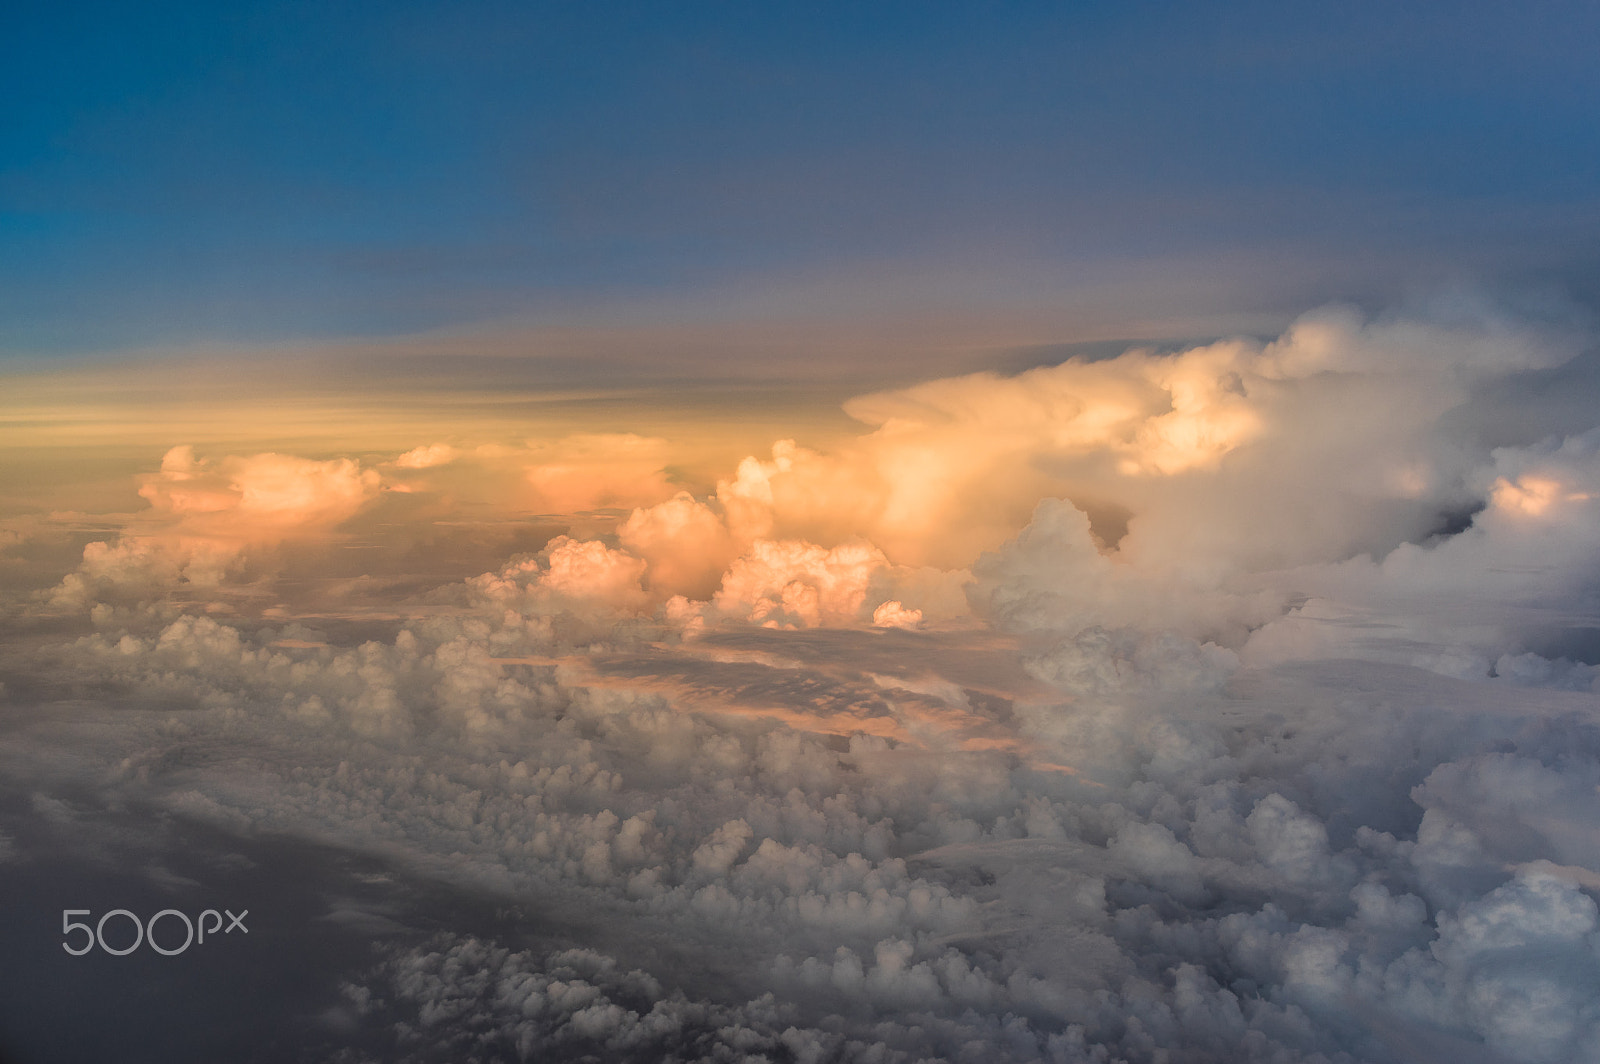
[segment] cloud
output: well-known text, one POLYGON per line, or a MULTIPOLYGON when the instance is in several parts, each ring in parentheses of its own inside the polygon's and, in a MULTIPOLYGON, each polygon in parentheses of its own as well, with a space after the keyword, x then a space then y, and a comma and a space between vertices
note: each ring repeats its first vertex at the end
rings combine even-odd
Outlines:
POLYGON ((867 605, 868 588, 876 572, 889 566, 886 558, 873 545, 857 541, 826 549, 812 543, 761 540, 754 543, 750 552, 736 559, 723 579, 712 604, 719 612, 769 626, 814 626, 825 623, 846 624, 858 622, 876 607, 867 605))
POLYGON ((672 498, 655 506, 635 509, 618 528, 618 539, 625 548, 648 563, 650 587, 667 595, 679 595, 698 600, 710 599, 734 555, 734 541, 723 521, 711 508, 685 492, 680 492, 672 498))
POLYGON ((270 453, 210 461, 197 458, 190 446, 179 446, 166 453, 159 473, 144 478, 139 494, 149 502, 155 515, 180 525, 181 534, 245 542, 264 541, 328 528, 350 518, 378 492, 380 476, 347 458, 318 461, 270 453))
POLYGON ((906 608, 899 600, 888 600, 876 607, 872 614, 872 624, 882 627, 914 628, 920 625, 924 615, 922 610, 906 608))
POLYGON ((119 586, 144 595, 161 585, 180 581, 197 586, 215 586, 250 548, 268 547, 290 540, 310 540, 329 532, 375 502, 382 485, 380 474, 346 457, 319 461, 273 453, 205 459, 196 456, 191 446, 174 446, 164 455, 159 472, 141 477, 139 495, 149 503, 149 509, 134 516, 117 540, 87 544, 81 565, 51 595, 59 605, 89 604, 97 594, 119 586))
POLYGON ((459 455, 458 450, 450 445, 441 443, 416 447, 394 459, 394 465, 401 469, 427 469, 446 465, 456 460, 459 455))
POLYGON ((1534 652, 1561 646, 1561 632, 1583 633, 1600 591, 1592 574, 1600 553, 1600 436, 1592 431, 1579 436, 1496 450, 1472 475, 1485 501, 1466 529, 1441 541, 1402 544, 1381 558, 1362 557, 1301 570, 1288 578, 1314 597, 1285 618, 1254 634, 1247 652, 1262 660, 1341 653, 1414 661, 1465 675, 1486 676, 1502 660, 1510 679, 1586 687, 1587 672, 1568 661, 1557 665, 1534 652))
MULTIPOLYGON (((49 789, 142 804, 228 832, 285 833, 385 855, 463 897, 488 895, 541 913, 536 945, 503 926, 381 946, 328 1006, 388 1059, 791 1059, 811 1061, 1395 1060, 1429 1054, 1539 1064, 1592 1062, 1599 1035, 1600 742, 1590 662, 1555 645, 1594 620, 1596 436, 1476 449, 1440 426, 1470 389, 1563 357, 1541 334, 1459 306, 1423 322, 1315 313, 1273 343, 1246 341, 931 382, 854 403, 872 431, 830 454, 783 442, 698 497, 670 485, 657 443, 591 437, 529 479, 530 452, 416 451, 384 472, 436 499, 493 465, 538 498, 617 509, 470 580, 409 594, 380 627, 264 614, 230 619, 166 597, 194 562, 133 536, 85 555, 78 608, 94 608, 118 564, 143 575, 121 589, 152 608, 94 613, 93 627, 6 662, 24 692, 70 676, 74 694, 0 749, 49 789)), ((159 529, 217 535, 264 514, 258 544, 360 515, 381 482, 357 464, 266 456, 206 463, 177 451, 147 495, 159 529)), ((12 846, 25 860, 37 837, 17 831, 12 846)))
POLYGON ((534 494, 535 503, 549 512, 565 513, 602 507, 637 506, 669 497, 675 492, 663 470, 669 459, 665 441, 631 434, 584 434, 566 437, 552 445, 535 445, 529 448, 525 477, 534 494))
MULTIPOLYGON (((617 961, 624 944, 597 952, 578 923, 547 926, 571 945, 542 953, 469 938, 395 951, 374 970, 347 974, 353 1022, 393 1035, 399 1059, 492 1044, 512 1052, 682 1054, 731 1038, 746 1048, 812 1047, 821 1059, 1094 1059, 1094 1054, 1205 1056, 1381 1056, 1383 1044, 1452 1037, 1514 1061, 1579 1061, 1592 1033, 1594 903, 1562 868, 1592 867, 1597 746, 1586 695, 1526 689, 1511 709, 1499 689, 1398 666, 1286 666, 1267 671, 1183 664, 1199 645, 1085 628, 1080 650, 1139 662, 1132 670, 1031 669, 1059 691, 994 701, 921 634, 836 627, 819 655, 794 642, 795 658, 708 654, 717 639, 643 647, 612 626, 610 645, 575 644, 541 619, 575 609, 565 581, 637 592, 641 561, 594 543, 565 540, 468 611, 413 622, 394 639, 341 647, 184 616, 150 635, 93 635, 65 651, 76 674, 133 692, 117 728, 139 728, 110 779, 208 822, 383 847, 445 879, 598 914, 634 937, 674 942, 678 961, 617 961), (800 717, 845 716, 850 690, 879 692, 909 726, 889 741, 849 724, 838 739, 800 717), (138 723, 140 699, 189 708, 182 733, 138 723), (257 769, 182 755, 201 739, 249 754, 257 769), (1010 744, 958 742, 955 708, 1010 744), (739 707, 789 707, 789 718, 733 713, 739 707), (907 640, 885 656, 873 645, 886 636, 907 640), (722 682, 725 711, 706 693, 722 682)), ((801 633, 757 628, 775 650, 801 633)))
POLYGON ((1276 341, 1230 340, 1169 354, 1140 349, 1097 361, 1077 359, 1008 376, 982 372, 851 399, 845 410, 873 431, 829 455, 782 441, 769 461, 748 458, 717 490, 734 529, 752 538, 804 538, 827 546, 860 535, 901 564, 963 567, 1012 536, 1042 497, 1065 497, 1090 516, 1097 540, 1147 568, 1199 580, 1226 571, 1345 557, 1427 535, 1444 514, 1472 504, 1460 447, 1440 433, 1438 420, 1490 380, 1567 361, 1580 349, 1574 336, 1506 320, 1487 307, 1458 300, 1420 316, 1366 320, 1346 307, 1308 313, 1276 341))
POLYGON ((533 439, 518 443, 488 442, 470 446, 441 442, 417 446, 384 465, 392 481, 401 490, 449 495, 459 505, 494 504, 503 512, 566 514, 599 509, 647 506, 671 497, 675 491, 665 469, 673 460, 666 440, 632 433, 573 433, 551 439, 533 439))

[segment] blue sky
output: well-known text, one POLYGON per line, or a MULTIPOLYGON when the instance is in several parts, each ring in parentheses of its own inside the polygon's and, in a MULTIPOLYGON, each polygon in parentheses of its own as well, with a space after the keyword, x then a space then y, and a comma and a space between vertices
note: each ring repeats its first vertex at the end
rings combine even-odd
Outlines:
POLYGON ((1600 19, 1593 4, 520 4, 188 3, 25 5, 9 10, 0 50, 0 233, 0 352, 14 356, 398 334, 514 318, 608 314, 642 302, 665 314, 730 316, 756 292, 794 314, 829 315, 826 282, 976 304, 1019 298, 1041 303, 1096 276, 1126 277, 1126 303, 1158 315, 1172 285, 1215 262, 1229 277, 1214 309, 1295 312, 1330 298, 1383 302, 1446 280, 1547 288, 1593 299, 1600 227, 1600 73, 1591 59, 1600 19))

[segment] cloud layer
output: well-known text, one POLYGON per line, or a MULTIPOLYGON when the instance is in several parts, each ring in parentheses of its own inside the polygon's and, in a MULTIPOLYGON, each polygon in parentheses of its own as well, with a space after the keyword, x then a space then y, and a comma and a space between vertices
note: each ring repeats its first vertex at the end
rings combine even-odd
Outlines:
POLYGON ((317 1022, 384 1046, 380 1059, 935 1061, 1600 1061, 1600 726, 1586 634, 1600 616, 1600 436, 1477 445, 1444 418, 1475 395, 1572 356, 1572 339, 1457 303, 1420 317, 1364 321, 1342 308, 1309 314, 1282 337, 940 380, 852 402, 865 434, 829 454, 785 440, 699 491, 673 481, 667 445, 630 436, 488 451, 433 440, 391 459, 169 456, 141 490, 151 507, 117 539, 91 545, 54 591, 10 609, 81 625, 6 665, 30 692, 70 677, 72 690, 5 746, 53 784, 143 803, 241 835, 281 832, 387 855, 456 888, 539 906, 548 949, 450 929, 378 945, 317 1022), (476 577, 390 595, 380 624, 262 607, 285 581, 271 566, 404 503, 449 510, 452 484, 516 486, 506 512, 563 507, 564 532, 476 577))

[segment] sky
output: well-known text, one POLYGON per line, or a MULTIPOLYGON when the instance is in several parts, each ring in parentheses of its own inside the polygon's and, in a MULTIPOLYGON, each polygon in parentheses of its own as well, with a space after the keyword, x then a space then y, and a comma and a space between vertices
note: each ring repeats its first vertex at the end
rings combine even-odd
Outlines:
POLYGON ((0 1061, 539 1061, 1597 1064, 1600 1030, 1600 170, 1594 5, 1560 4, 93 4, 8 10, 0 47, 0 747, 0 1061))
POLYGON ((1597 167, 1592 5, 1256 4, 761 5, 177 4, 18 7, 7 19, 3 88, 12 105, 0 141, 4 357, 29 360, 158 349, 344 340, 480 327, 867 316, 945 309, 1043 315, 1069 340, 1202 330, 1208 318, 1270 328, 1329 298, 1381 302, 1458 275, 1593 294, 1597 167))

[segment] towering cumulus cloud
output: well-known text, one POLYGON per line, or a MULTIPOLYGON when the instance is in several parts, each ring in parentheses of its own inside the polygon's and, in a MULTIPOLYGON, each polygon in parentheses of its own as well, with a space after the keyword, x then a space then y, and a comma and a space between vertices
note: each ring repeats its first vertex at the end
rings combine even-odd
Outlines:
POLYGON ((58 594, 69 601, 86 599, 96 587, 178 580, 201 586, 216 585, 250 548, 271 546, 288 539, 309 539, 333 529, 372 502, 380 487, 379 475, 348 458, 319 461, 271 453, 213 461, 197 458, 191 446, 174 446, 163 458, 159 472, 141 478, 139 495, 151 505, 116 543, 96 542, 86 548, 81 569, 67 578, 58 594))
MULTIPOLYGON (((850 401, 862 434, 827 450, 786 439, 703 487, 677 480, 668 443, 613 435, 546 447, 427 441, 392 459, 199 458, 180 446, 141 484, 148 508, 20 610, 79 627, 7 663, 10 698, 38 704, 0 750, 62 827, 9 844, 2 861, 42 859, 98 808, 146 808, 249 849, 283 837, 380 858, 427 886, 379 903, 331 886, 316 902, 329 925, 382 928, 338 964, 315 1002, 287 1005, 307 1054, 366 1060, 1045 1061, 1600 1062, 1600 582, 1600 426, 1565 438, 1517 434, 1513 387, 1582 354, 1583 338, 1455 302, 1422 316, 1368 320, 1342 307, 1307 314, 1282 336, 937 380, 850 401), (467 580, 410 581, 364 612, 294 614, 278 570, 245 563, 252 551, 323 547, 388 505, 438 521, 485 483, 505 488, 504 520, 558 520, 541 545, 467 580), (230 603, 223 612, 172 593, 199 583, 230 603)), ((133 859, 153 867, 165 858, 154 840, 133 859)))

